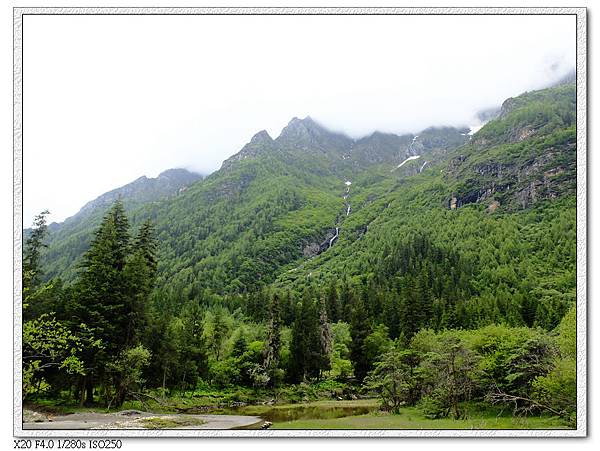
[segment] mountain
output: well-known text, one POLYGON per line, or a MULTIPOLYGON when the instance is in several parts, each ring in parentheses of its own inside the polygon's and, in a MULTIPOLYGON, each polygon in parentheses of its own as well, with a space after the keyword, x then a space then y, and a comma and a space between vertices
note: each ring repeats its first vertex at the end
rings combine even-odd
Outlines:
MULTIPOLYGON (((83 253, 91 240, 93 228, 97 226, 105 213, 115 201, 120 198, 123 202, 127 211, 132 211, 143 205, 170 199, 183 193, 195 182, 202 180, 203 176, 185 169, 177 168, 163 171, 155 178, 150 178, 143 176, 128 184, 105 193, 84 205, 78 212, 61 223, 52 223, 48 226, 49 236, 49 250, 46 259, 58 262, 56 270, 51 272, 52 275, 63 275, 62 271, 72 265, 73 261, 83 253)), ((29 231, 26 229, 23 236, 27 236, 29 231)))
MULTIPOLYGON (((258 133, 236 154, 224 162, 221 169, 174 197, 150 202, 151 197, 142 198, 141 194, 155 193, 147 185, 152 179, 142 178, 125 187, 107 193, 84 207, 76 217, 67 220, 60 231, 51 228, 50 248, 48 253, 49 277, 60 276, 70 281, 75 275, 75 263, 89 242, 93 228, 100 218, 100 212, 121 194, 135 222, 144 218, 151 218, 156 222, 165 252, 176 251, 176 262, 165 267, 164 280, 182 277, 181 270, 187 267, 197 274, 207 270, 211 273, 208 284, 215 290, 243 289, 246 285, 271 280, 277 269, 306 255, 314 255, 314 249, 330 239, 339 215, 341 197, 346 179, 363 174, 381 179, 388 179, 404 175, 401 171, 391 173, 403 160, 417 152, 427 155, 453 148, 467 141, 466 131, 449 128, 424 130, 421 137, 387 135, 388 141, 380 140, 378 134, 356 141, 342 134, 329 131, 311 118, 292 119, 275 141, 264 131, 258 133), (96 211, 95 215, 86 218, 87 211, 96 211)), ((165 178, 158 176, 157 183, 165 178)))
POLYGON ((176 195, 184 191, 192 184, 197 181, 202 179, 202 175, 179 168, 177 169, 170 169, 161 173, 155 178, 150 178, 143 176, 128 184, 105 193, 82 207, 80 211, 73 217, 68 219, 73 219, 93 213, 96 209, 105 209, 109 207, 120 197, 125 205, 131 207, 137 205, 162 199, 171 196, 176 195))
MULTIPOLYGON (((149 218, 156 224, 159 242, 159 272, 156 300, 173 311, 188 300, 252 292, 268 285, 297 291, 310 284, 324 286, 332 280, 378 281, 382 285, 397 283, 401 292, 403 284, 421 283, 441 301, 456 303, 456 316, 468 311, 473 318, 501 317, 515 310, 505 305, 514 301, 532 325, 538 305, 563 305, 574 296, 575 206, 575 86, 567 84, 510 98, 485 126, 471 136, 468 129, 430 128, 416 134, 398 135, 377 132, 358 140, 328 130, 310 117, 292 120, 275 140, 264 131, 258 133, 235 155, 225 161, 220 170, 195 183, 177 195, 129 207, 129 215, 134 227, 149 218)), ((77 229, 51 231, 50 249, 46 256, 47 276, 73 280, 76 264, 88 244, 97 219, 82 219, 77 229)))
MULTIPOLYGON (((445 156, 409 176, 376 184, 353 180, 349 201, 352 205, 352 213, 341 225, 338 244, 322 258, 306 261, 278 277, 278 286, 304 286, 308 276, 317 284, 336 277, 378 277, 378 269, 389 275, 389 264, 393 249, 419 236, 426 236, 436 247, 456 252, 469 263, 469 280, 486 279, 486 295, 497 296, 495 290, 506 289, 520 292, 521 302, 540 289, 574 299, 576 158, 575 88, 572 84, 525 94, 505 102, 499 117, 485 125, 467 144, 449 151, 445 156)), ((420 160, 413 160, 404 165, 417 167, 420 160)), ((484 294, 473 287, 478 296, 484 294)))

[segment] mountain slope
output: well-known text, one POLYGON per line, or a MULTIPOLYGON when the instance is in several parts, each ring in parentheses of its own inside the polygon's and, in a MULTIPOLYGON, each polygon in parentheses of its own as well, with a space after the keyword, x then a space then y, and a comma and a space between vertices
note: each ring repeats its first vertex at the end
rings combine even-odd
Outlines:
MULTIPOLYGON (((129 211, 134 226, 149 217, 156 224, 160 245, 157 299, 172 306, 207 296, 249 292, 275 281, 277 287, 296 289, 317 282, 322 285, 333 279, 379 280, 380 285, 399 276, 403 283, 413 283, 400 274, 409 270, 394 258, 398 251, 421 256, 417 266, 456 288, 447 300, 448 288, 437 290, 441 302, 469 302, 473 317, 507 309, 501 302, 519 302, 519 309, 530 310, 544 303, 566 304, 574 294, 575 90, 571 84, 525 94, 505 102, 498 116, 471 137, 466 129, 432 128, 415 135, 373 134, 358 141, 329 131, 310 118, 292 120, 276 140, 260 131, 241 151, 224 162, 222 168, 173 198, 143 204, 129 211), (422 242, 430 243, 431 253, 424 253, 422 242)), ((94 225, 90 220, 82 232, 66 237, 54 237, 48 254, 49 274, 72 279, 77 260, 94 225)), ((533 323, 535 314, 523 314, 533 323)))
MULTIPOLYGON (((202 179, 202 175, 183 169, 169 169, 161 173, 155 178, 150 178, 143 176, 128 184, 105 193, 82 207, 78 213, 59 224, 53 223, 49 225, 49 250, 44 259, 52 263, 47 276, 51 277, 60 276, 69 279, 74 276, 73 263, 88 247, 92 237, 93 229, 99 224, 102 217, 115 201, 120 198, 128 212, 146 204, 172 198, 183 193, 194 183, 202 179)), ((25 230, 25 235, 29 232, 25 230)))
MULTIPOLYGON (((193 292, 207 288, 216 291, 243 291, 255 285, 271 281, 281 267, 305 257, 311 257, 322 251, 335 233, 335 227, 347 208, 343 199, 346 179, 362 175, 379 180, 392 179, 408 175, 403 171, 392 171, 400 162, 417 150, 425 155, 463 144, 468 138, 461 131, 450 128, 423 131, 423 142, 416 141, 414 136, 400 137, 390 134, 390 142, 377 143, 377 134, 358 141, 328 130, 308 117, 301 120, 294 117, 275 141, 264 131, 257 133, 241 151, 224 162, 221 169, 178 195, 162 201, 142 202, 130 208, 133 224, 149 217, 156 222, 161 240, 162 261, 168 262, 161 269, 162 284, 196 286, 193 292)), ((87 218, 79 217, 75 227, 52 230, 51 245, 47 260, 50 266, 49 277, 60 276, 70 281, 74 276, 77 258, 81 255, 100 216, 87 218)), ((101 200, 115 198, 112 192, 102 196, 101 200)))
MULTIPOLYGON (((415 292, 414 284, 422 284, 436 303, 456 305, 453 310, 461 320, 439 319, 421 326, 481 325, 486 323, 504 321, 517 325, 527 324, 553 328, 575 299, 576 229, 576 140, 574 116, 575 89, 572 84, 520 96, 499 118, 487 125, 466 145, 449 152, 446 158, 431 165, 418 174, 389 183, 361 187, 363 180, 353 180, 353 212, 341 225, 339 242, 333 249, 280 275, 276 284, 282 288, 301 290, 307 285, 327 286, 331 280, 351 279, 361 286, 374 284, 393 298, 407 286, 413 286, 405 296, 415 292)), ((384 314, 381 321, 389 324, 384 314)))

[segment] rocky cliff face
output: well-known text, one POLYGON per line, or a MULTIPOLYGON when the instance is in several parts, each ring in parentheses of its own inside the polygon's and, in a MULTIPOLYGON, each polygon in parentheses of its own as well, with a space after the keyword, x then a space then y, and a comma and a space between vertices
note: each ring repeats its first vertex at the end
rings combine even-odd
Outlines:
POLYGON ((444 202, 452 210, 468 204, 481 203, 488 205, 488 211, 492 212, 501 207, 509 209, 526 208, 546 199, 553 199, 562 195, 575 192, 576 148, 575 118, 572 114, 575 97, 574 84, 536 92, 504 101, 499 118, 475 134, 471 143, 462 152, 451 159, 446 166, 446 179, 454 182, 455 189, 444 202))
POLYGON ((343 134, 330 131, 325 128, 316 122, 309 116, 304 119, 293 118, 289 123, 282 131, 280 135, 276 140, 277 144, 282 148, 287 149, 297 149, 307 151, 316 150, 328 153, 336 153, 341 154, 348 151, 352 146, 355 141, 343 134))
POLYGON ((352 149, 351 153, 345 156, 345 158, 351 159, 354 165, 358 166, 362 165, 383 164, 397 165, 408 156, 410 146, 413 141, 414 136, 410 134, 400 136, 389 133, 376 132, 371 135, 357 140, 352 149))

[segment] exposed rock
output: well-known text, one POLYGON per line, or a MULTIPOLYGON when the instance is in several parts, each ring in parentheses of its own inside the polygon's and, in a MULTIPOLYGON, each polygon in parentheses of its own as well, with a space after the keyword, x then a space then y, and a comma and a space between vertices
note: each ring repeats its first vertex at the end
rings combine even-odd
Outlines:
POLYGON ((460 155, 454 158, 453 158, 449 161, 447 169, 448 173, 452 174, 456 173, 466 159, 466 156, 462 155, 460 155))
POLYGON ((349 157, 359 164, 397 164, 409 155, 409 149, 413 136, 409 134, 400 136, 387 133, 375 132, 369 136, 359 139, 355 144, 349 157))
POLYGON ((491 201, 493 202, 489 204, 487 208, 487 212, 490 213, 490 214, 495 212, 500 205, 500 202, 496 201, 491 201))
POLYGON ((449 208, 452 210, 456 209, 458 204, 458 201, 456 197, 452 197, 449 204, 449 208))
POLYGON ((304 119, 293 118, 283 130, 280 135, 275 141, 281 148, 289 149, 312 150, 318 150, 324 152, 334 152, 344 154, 352 147, 355 141, 343 134, 330 131, 325 128, 316 122, 309 116, 304 119))
POLYGON ((545 171, 544 174, 544 178, 551 178, 556 176, 561 175, 566 172, 565 171, 564 168, 560 167, 558 167, 545 171))
POLYGON ((139 416, 144 414, 146 413, 136 410, 132 410, 126 410, 118 412, 117 415, 124 416, 139 416))
POLYGON ((535 130, 531 127, 525 127, 517 131, 517 141, 521 141, 531 136, 535 133, 535 130))
POLYGON ((34 422, 36 423, 49 421, 48 417, 42 413, 35 411, 27 409, 23 409, 23 422, 30 423, 34 422))
POLYGON ((249 405, 245 402, 237 401, 232 401, 229 405, 229 407, 233 408, 237 408, 246 406, 249 405))
POLYGON ((304 257, 308 258, 313 257, 319 254, 320 250, 320 245, 317 243, 310 243, 304 247, 302 251, 304 257))

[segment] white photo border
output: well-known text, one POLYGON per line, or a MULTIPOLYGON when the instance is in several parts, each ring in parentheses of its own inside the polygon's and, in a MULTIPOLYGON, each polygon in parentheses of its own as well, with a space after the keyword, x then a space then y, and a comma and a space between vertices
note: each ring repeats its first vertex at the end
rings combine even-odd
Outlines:
POLYGON ((13 370, 13 435, 17 437, 218 437, 587 437, 587 323, 588 317, 587 306, 587 8, 496 8, 326 8, 119 8, 13 8, 13 152, 14 156, 13 197, 13 238, 14 242, 13 259, 13 296, 14 353, 13 370), (531 429, 527 430, 460 430, 456 429, 418 430, 192 430, 24 430, 22 404, 22 271, 23 138, 23 76, 23 15, 190 15, 573 15, 576 21, 577 152, 577 425, 576 429, 560 430, 531 429))

